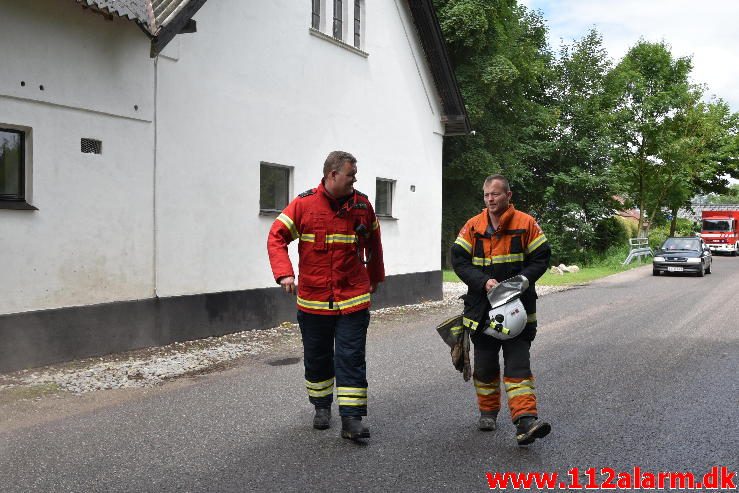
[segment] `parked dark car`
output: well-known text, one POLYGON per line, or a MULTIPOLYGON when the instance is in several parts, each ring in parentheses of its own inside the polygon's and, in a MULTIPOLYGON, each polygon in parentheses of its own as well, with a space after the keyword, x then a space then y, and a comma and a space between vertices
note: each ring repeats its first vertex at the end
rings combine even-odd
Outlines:
POLYGON ((654 252, 653 263, 653 275, 657 276, 664 272, 693 273, 702 278, 706 273, 710 274, 712 267, 712 256, 710 250, 701 238, 697 237, 671 237, 666 240, 661 247, 654 252))

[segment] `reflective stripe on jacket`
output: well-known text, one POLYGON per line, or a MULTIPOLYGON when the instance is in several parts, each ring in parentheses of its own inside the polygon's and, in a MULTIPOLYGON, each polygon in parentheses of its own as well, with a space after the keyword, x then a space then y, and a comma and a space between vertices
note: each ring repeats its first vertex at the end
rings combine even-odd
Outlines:
POLYGON ((382 282, 385 278, 379 223, 367 196, 357 191, 342 205, 329 196, 321 182, 318 187, 301 194, 288 205, 273 223, 268 237, 267 248, 274 277, 277 282, 283 277, 295 275, 288 254, 288 243, 298 239, 299 267, 297 306, 300 310, 310 313, 330 315, 355 312, 370 307, 370 283, 382 282), (372 253, 365 268, 357 253, 360 246, 372 253))
POLYGON ((494 231, 489 220, 487 208, 466 222, 451 248, 452 265, 455 272, 468 287, 468 292, 465 298, 464 317, 472 323, 482 323, 486 320, 489 309, 485 289, 485 285, 490 278, 500 282, 518 274, 523 274, 529 280, 530 286, 521 296, 521 300, 528 314, 536 314, 536 301, 535 283, 547 270, 551 254, 550 247, 543 232, 532 216, 516 210, 512 205, 502 214, 498 228, 494 231))

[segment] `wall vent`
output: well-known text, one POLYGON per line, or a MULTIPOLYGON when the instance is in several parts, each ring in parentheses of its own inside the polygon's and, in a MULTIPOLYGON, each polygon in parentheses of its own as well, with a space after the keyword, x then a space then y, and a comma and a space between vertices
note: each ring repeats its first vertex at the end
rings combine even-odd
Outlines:
POLYGON ((88 138, 81 138, 81 153, 98 154, 102 154, 102 141, 94 139, 88 138))

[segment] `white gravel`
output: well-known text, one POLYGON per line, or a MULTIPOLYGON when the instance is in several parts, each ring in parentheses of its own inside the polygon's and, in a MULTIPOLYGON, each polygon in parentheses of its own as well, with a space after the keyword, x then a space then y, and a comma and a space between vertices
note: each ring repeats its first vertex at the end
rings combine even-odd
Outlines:
MULTIPOLYGON (((181 342, 162 347, 150 348, 97 358, 93 358, 6 374, 0 374, 0 391, 21 386, 36 385, 78 394, 100 390, 152 386, 177 377, 201 373, 227 364, 245 356, 261 354, 282 342, 299 339, 299 331, 296 324, 284 323, 280 326, 264 330, 252 330, 194 341, 181 342)), ((443 283, 444 300, 423 302, 418 304, 372 310, 375 315, 416 312, 432 308, 442 308, 458 305, 462 309, 462 302, 458 297, 466 293, 466 286, 462 283, 443 283)), ((560 287, 540 286, 536 289, 540 296, 570 288, 564 286, 560 287)))

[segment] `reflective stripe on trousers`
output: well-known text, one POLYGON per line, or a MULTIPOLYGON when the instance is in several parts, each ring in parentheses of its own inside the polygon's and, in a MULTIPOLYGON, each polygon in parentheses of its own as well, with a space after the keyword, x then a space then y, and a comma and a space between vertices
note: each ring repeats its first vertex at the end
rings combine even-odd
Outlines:
POLYGON ((334 375, 340 416, 365 416, 367 412, 367 388, 365 355, 366 335, 370 317, 367 309, 344 315, 320 315, 298 311, 298 317, 304 349, 304 358, 306 386, 310 383, 314 386, 308 389, 310 402, 319 407, 329 407, 333 400, 334 375))

